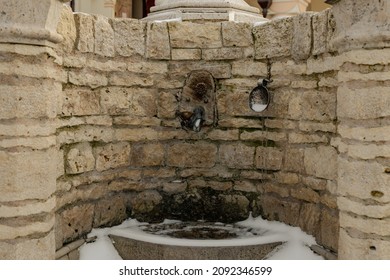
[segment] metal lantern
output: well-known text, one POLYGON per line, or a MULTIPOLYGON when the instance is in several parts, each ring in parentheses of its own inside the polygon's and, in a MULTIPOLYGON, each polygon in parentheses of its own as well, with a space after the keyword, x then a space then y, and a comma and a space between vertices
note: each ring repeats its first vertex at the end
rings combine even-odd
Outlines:
POLYGON ((267 16, 268 10, 272 4, 272 0, 257 0, 258 3, 262 9, 262 14, 265 19, 267 16))
POLYGON ((267 88, 267 84, 272 81, 268 79, 264 79, 259 81, 258 86, 254 88, 251 92, 249 96, 249 107, 255 112, 262 112, 268 108, 270 101, 270 96, 269 92, 267 88))

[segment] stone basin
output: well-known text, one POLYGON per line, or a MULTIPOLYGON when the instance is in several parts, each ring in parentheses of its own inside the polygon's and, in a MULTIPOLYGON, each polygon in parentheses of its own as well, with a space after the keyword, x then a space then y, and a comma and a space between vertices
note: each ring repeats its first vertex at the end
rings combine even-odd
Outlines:
POLYGON ((283 242, 275 242, 263 244, 236 245, 235 238, 242 240, 259 236, 264 233, 258 230, 232 225, 227 225, 219 223, 212 223, 182 222, 171 224, 145 225, 138 227, 147 235, 154 235, 165 239, 170 242, 150 242, 136 238, 125 237, 113 234, 109 235, 116 249, 121 257, 126 260, 227 260, 258 260, 263 259, 278 246, 283 242), (218 245, 213 246, 213 239, 218 245), (206 241, 203 246, 201 241, 206 241), (224 241, 223 243, 218 241, 224 241))

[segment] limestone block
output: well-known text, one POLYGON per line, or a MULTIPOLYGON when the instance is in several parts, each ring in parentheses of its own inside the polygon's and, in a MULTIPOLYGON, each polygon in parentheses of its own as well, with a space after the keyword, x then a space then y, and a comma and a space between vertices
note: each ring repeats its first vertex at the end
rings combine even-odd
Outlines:
MULTIPOLYGON (((186 62, 170 62, 169 66, 169 70, 172 75, 179 76, 183 76, 183 82, 185 77, 189 72, 197 70, 204 70, 210 72, 212 76, 216 79, 226 79, 231 78, 231 68, 230 64, 225 62, 209 61, 205 62, 201 61, 196 63, 192 62, 184 61, 186 62)), ((183 87, 184 84, 179 84, 181 85, 176 87, 183 87)))
POLYGON ((175 92, 170 92, 164 91, 159 94, 159 95, 157 103, 158 105, 158 117, 161 118, 165 118, 172 119, 176 117, 176 113, 178 109, 178 103, 175 92))
POLYGON ((229 216, 237 217, 238 215, 238 219, 241 219, 248 216, 248 210, 250 202, 249 201, 245 196, 239 195, 221 195, 218 197, 222 198, 222 211, 226 213, 227 211, 227 213, 231 212, 229 216))
POLYGON ((128 19, 116 18, 112 20, 112 25, 114 32, 114 45, 116 53, 121 56, 128 56, 137 55, 144 56, 145 52, 146 24, 141 21, 133 19, 128 19))
POLYGON ((273 193, 283 198, 286 198, 290 196, 290 189, 285 186, 279 186, 278 184, 270 183, 272 182, 268 182, 262 185, 262 189, 263 189, 265 194, 273 193))
POLYGON ((55 192, 56 184, 56 167, 57 165, 56 148, 51 148, 41 151, 37 150, 35 151, 27 149, 15 149, 15 151, 0 151, 0 184, 2 187, 0 193, 0 201, 5 202, 20 201, 28 199, 33 200, 35 199, 46 200, 55 192))
POLYGON ((210 168, 191 168, 185 169, 180 171, 180 176, 184 178, 191 177, 197 178, 202 177, 213 177, 230 178, 232 177, 232 173, 226 167, 218 165, 214 166, 216 167, 210 168))
POLYGON ((333 180, 337 178, 337 169, 338 171, 337 162, 337 151, 332 147, 324 146, 320 146, 316 148, 309 148, 305 149, 304 156, 304 163, 305 169, 307 174, 310 175, 321 178, 333 180))
POLYGON ((306 186, 316 191, 322 191, 327 189, 327 180, 323 179, 316 178, 312 177, 302 177, 302 183, 306 186))
POLYGON ((319 236, 317 237, 319 240, 318 242, 323 246, 335 252, 339 251, 338 250, 339 234, 339 221, 337 213, 333 213, 333 211, 326 211, 322 210, 321 212, 320 225, 319 236))
POLYGON ((66 156, 66 174, 78 174, 93 170, 95 166, 95 159, 93 155, 92 148, 88 143, 80 143, 82 144, 77 144, 71 147, 69 151, 66 156))
POLYGON ((295 133, 290 133, 288 137, 289 143, 295 144, 314 143, 328 143, 328 138, 324 135, 309 134, 295 133))
POLYGON ((113 137, 113 130, 110 128, 106 128, 102 129, 102 128, 98 126, 85 125, 83 126, 73 127, 69 129, 65 129, 60 131, 57 139, 60 144, 68 144, 82 142, 86 142, 99 141, 108 142, 112 141, 113 137))
POLYGON ((132 147, 131 160, 131 165, 134 166, 162 166, 164 162, 165 150, 163 145, 155 143, 157 144, 152 143, 154 144, 142 144, 136 145, 132 147))
POLYGON ((13 136, 11 137, 20 136, 38 137, 41 136, 50 136, 55 134, 57 127, 57 121, 50 119, 14 119, 0 124, 0 135, 3 136, 13 136))
POLYGON ((113 118, 113 124, 118 125, 130 125, 137 126, 141 125, 148 126, 158 126, 161 124, 161 120, 155 117, 149 118, 151 117, 146 117, 126 116, 119 116, 113 118))
POLYGON ((249 181, 235 181, 234 184, 233 189, 236 190, 246 192, 257 192, 257 188, 255 184, 249 181))
POLYGON ((230 141, 231 140, 238 140, 239 138, 239 131, 238 129, 222 130, 218 129, 214 129, 207 134, 207 139, 216 140, 230 141))
POLYGON ((101 90, 101 101, 102 111, 107 114, 112 115, 126 115, 144 117, 148 116, 149 117, 155 116, 157 113, 156 94, 153 89, 127 88, 111 87, 109 88, 105 88, 101 90))
POLYGON ((219 119, 218 126, 224 128, 262 128, 263 126, 262 121, 260 120, 246 119, 237 117, 233 118, 224 117, 219 119))
POLYGON ((297 126, 297 122, 289 120, 281 119, 270 119, 266 118, 264 124, 265 122, 265 127, 270 128, 289 129, 295 129, 297 126))
POLYGON ((0 241, 0 259, 3 260, 55 260, 55 248, 54 235, 53 230, 46 235, 39 237, 28 239, 20 239, 16 241, 0 241))
POLYGON ((256 150, 255 164, 258 169, 273 170, 280 170, 282 167, 283 157, 283 153, 281 149, 270 147, 257 147, 256 150))
POLYGON ((172 60, 200 60, 202 57, 202 53, 201 49, 172 49, 172 60))
POLYGON ((313 236, 317 236, 319 231, 320 221, 321 211, 319 207, 315 204, 309 203, 304 203, 301 207, 299 215, 299 219, 298 223, 300 228, 307 233, 313 235, 313 236))
POLYGON ((96 171, 102 171, 122 166, 126 166, 129 162, 130 151, 131 149, 129 143, 116 143, 114 144, 109 144, 104 146, 100 146, 95 148, 96 160, 96 171))
POLYGON ((288 113, 290 117, 294 119, 327 122, 334 120, 336 116, 336 96, 333 92, 319 91, 308 90, 306 91, 298 92, 291 97, 289 106, 288 107, 288 113))
POLYGON ((112 57, 115 55, 114 42, 114 32, 112 28, 108 18, 104 16, 98 15, 94 15, 95 20, 94 23, 94 29, 95 47, 94 52, 99 55, 108 57, 112 57))
POLYGON ((280 221, 290 225, 294 225, 297 226, 299 218, 300 204, 295 202, 287 201, 268 195, 262 195, 259 200, 258 203, 262 209, 262 215, 265 219, 274 220, 280 221))
POLYGON ((0 217, 5 218, 13 218, 17 217, 33 215, 43 213, 50 213, 54 210, 56 206, 55 200, 53 197, 45 201, 38 201, 18 203, 19 204, 14 206, 12 205, 1 205, 0 208, 0 217))
POLYGON ((292 185, 298 184, 300 180, 299 181, 299 177, 296 173, 288 172, 278 172, 276 173, 275 174, 275 181, 281 184, 292 185))
POLYGON ((343 158, 339 158, 338 163, 338 190, 341 195, 347 196, 351 196, 363 199, 370 199, 384 203, 390 202, 390 192, 387 190, 390 182, 390 176, 385 171, 386 167, 376 162, 366 161, 348 160, 343 158))
POLYGON ((166 22, 159 23, 149 22, 147 25, 146 53, 146 58, 157 59, 163 59, 168 60, 171 58, 171 54, 170 35, 168 32, 168 26, 166 22))
POLYGON ((364 204, 361 202, 355 201, 347 197, 339 196, 337 200, 337 204, 340 211, 344 211, 371 218, 381 219, 390 217, 390 204, 364 204))
POLYGON ((295 148, 290 148, 286 150, 286 155, 284 165, 284 170, 293 172, 297 172, 302 173, 304 169, 304 151, 303 149, 295 148))
POLYGON ((179 22, 170 22, 169 27, 170 43, 173 48, 218 48, 222 47, 221 23, 205 23, 179 22))
POLYGON ((158 131, 155 130, 151 128, 119 128, 121 129, 116 129, 115 132, 114 138, 118 140, 119 141, 135 141, 156 140, 160 140, 158 131))
POLYGON ((155 207, 161 203, 162 199, 162 197, 157 191, 153 190, 146 190, 136 195, 134 199, 131 199, 131 204, 133 212, 133 214, 143 213, 147 213, 152 211, 155 207))
POLYGON ((375 142, 386 141, 390 141, 390 126, 382 125, 383 126, 373 127, 352 127, 345 125, 339 125, 338 127, 338 131, 341 136, 342 137, 348 139, 353 139, 361 141, 368 142, 372 141, 375 142))
POLYGON ((187 182, 183 181, 184 182, 180 181, 177 182, 173 181, 175 182, 165 183, 163 185, 163 191, 167 193, 172 194, 181 193, 185 191, 187 187, 187 182))
POLYGON ((303 200, 309 202, 316 203, 316 204, 320 201, 320 197, 319 194, 311 189, 302 187, 297 187, 299 188, 295 188, 291 189, 291 196, 296 198, 300 200, 303 200))
POLYGON ((203 49, 202 52, 202 59, 207 61, 210 60, 234 60, 238 59, 243 58, 243 50, 240 48, 232 47, 228 47, 230 48, 207 49, 203 49))
POLYGON ((77 70, 73 70, 69 71, 69 83, 76 85, 83 86, 87 86, 93 89, 98 87, 105 86, 108 84, 108 80, 106 75, 98 72, 85 69, 80 70, 78 68, 77 70))
POLYGON ((100 98, 99 93, 91 90, 83 89, 76 89, 68 88, 63 91, 63 98, 61 114, 63 116, 76 116, 91 115, 95 115, 100 113, 100 103, 99 105, 100 98))
POLYGON ((355 158, 356 159, 360 159, 367 160, 379 158, 390 158, 390 146, 388 145, 371 144, 367 143, 368 144, 341 144, 337 147, 341 153, 347 153, 349 157, 355 158))
POLYGON ((292 83, 290 84, 291 88, 300 89, 300 88, 305 89, 312 89, 317 88, 317 86, 318 82, 315 80, 295 80, 290 82, 292 83))
POLYGON ((241 144, 222 144, 219 149, 219 160, 220 164, 225 165, 231 168, 251 169, 253 166, 255 150, 255 147, 252 147, 241 144))
MULTIPOLYGON (((264 76, 264 78, 267 74, 267 66, 265 63, 249 60, 239 60, 237 61, 233 61, 232 64, 232 74, 236 76, 254 76, 259 77, 264 76)), ((254 86, 256 86, 255 83, 254 86)))
POLYGON ((84 53, 88 52, 90 53, 94 52, 95 46, 94 47, 95 41, 94 34, 92 31, 94 27, 94 17, 91 15, 83 13, 75 13, 74 16, 76 27, 77 32, 76 47, 77 50, 84 53))
POLYGON ((309 57, 307 61, 307 74, 319 73, 323 73, 331 71, 336 71, 340 69, 340 68, 343 64, 343 59, 338 56, 322 55, 324 56, 313 57, 309 57))
POLYGON ((390 241, 386 240, 367 238, 351 237, 345 229, 341 228, 339 238, 339 246, 338 255, 339 259, 344 260, 387 260, 390 253, 390 241))
MULTIPOLYGON (((99 59, 87 59, 85 62, 85 67, 87 67, 93 70, 107 72, 122 71, 126 70, 127 66, 127 63, 119 61, 116 61, 112 59, 108 60, 106 60, 103 58, 99 59)), ((79 59, 81 60, 80 63, 83 59, 79 59)))
POLYGON ((387 65, 390 58, 390 50, 387 48, 383 49, 381 48, 379 49, 373 49, 369 50, 365 49, 361 49, 351 50, 342 54, 342 61, 345 62, 350 62, 355 64, 374 65, 380 64, 381 65, 387 65))
POLYGON ((2 82, 0 86, 0 98, 2 105, 0 112, 0 119, 27 118, 54 118, 57 114, 57 103, 61 89, 61 84, 50 80, 45 80, 31 79, 28 84, 23 84, 23 78, 17 78, 22 82, 18 82, 19 84, 7 85, 7 80, 0 75, 2 82), (39 82, 39 87, 35 86, 39 82))
POLYGON ((77 37, 76 25, 74 17, 72 10, 69 6, 63 4, 62 8, 61 15, 57 28, 57 32, 64 38, 62 42, 61 43, 61 49, 66 52, 70 52, 74 50, 75 46, 76 37, 77 37))
POLYGON ((281 75, 284 76, 288 74, 301 75, 305 75, 307 71, 307 67, 306 63, 302 63, 289 59, 281 61, 276 61, 272 63, 272 72, 273 76, 277 75, 281 75))
POLYGON ((255 43, 255 59, 261 59, 277 57, 290 56, 293 36, 293 18, 284 18, 271 21, 257 26, 253 28, 253 32, 255 43))
POLYGON ((303 13, 293 18, 293 34, 291 50, 292 58, 295 60, 304 60, 308 58, 311 53, 313 36, 312 31, 312 19, 313 13, 303 13))
POLYGON ((231 189, 232 189, 233 183, 230 181, 208 181, 205 183, 205 187, 208 187, 214 190, 219 191, 227 191, 231 189))
MULTIPOLYGON (((144 87, 153 86, 155 81, 148 76, 131 73, 123 71, 117 72, 119 71, 116 72, 111 72, 109 75, 109 84, 112 86, 117 86, 128 87, 139 86, 144 87)), ((107 86, 107 83, 103 84, 107 86)))
POLYGON ((232 22, 226 21, 228 22, 222 22, 222 34, 223 46, 228 47, 243 47, 252 46, 253 42, 252 33, 252 24, 241 22, 232 22))
POLYGON ((126 212, 126 208, 125 199, 119 195, 115 197, 110 197, 99 201, 95 204, 93 223, 93 227, 112 226, 120 223, 127 218, 126 212))
POLYGON ((167 155, 167 166, 184 167, 208 167, 210 168, 214 166, 216 161, 217 155, 217 148, 215 145, 203 142, 199 142, 195 144, 185 143, 179 143, 169 147, 167 155))
MULTIPOLYGON (((371 87, 368 89, 350 89, 346 86, 338 87, 337 98, 337 113, 340 118, 365 119, 371 119, 390 116, 390 97, 388 93, 390 88, 386 87, 371 87)), ((390 75, 386 76, 390 77, 390 75)))
POLYGON ((340 212, 340 225, 344 228, 352 228, 365 233, 369 234, 373 234, 381 236, 387 236, 389 231, 388 232, 389 226, 390 218, 384 219, 377 219, 369 218, 362 216, 350 215, 344 212, 340 212))
POLYGON ((71 241, 75 240, 80 237, 83 236, 91 231, 93 223, 94 206, 90 204, 85 204, 81 205, 78 205, 60 212, 59 215, 61 230, 63 234, 63 243, 67 243, 71 241))
POLYGON ((127 70, 134 73, 153 74, 166 74, 168 71, 168 65, 166 62, 162 61, 145 61, 141 62, 133 62, 129 64, 128 63, 127 70))
POLYGON ((321 12, 313 14, 312 16, 313 38, 313 49, 312 51, 313 55, 317 55, 325 53, 328 51, 328 47, 329 41, 332 31, 332 24, 331 17, 332 15, 330 10, 326 10, 321 12))
POLYGON ((318 132, 318 131, 335 133, 336 131, 336 125, 333 123, 328 123, 300 121, 299 124, 299 128, 301 131, 310 132, 318 132))
MULTIPOLYGON (((240 135, 240 139, 246 141, 265 141, 270 140, 276 142, 286 141, 287 137, 285 133, 283 132, 263 131, 243 131, 240 135)), ((263 143, 266 145, 266 142, 263 143)))

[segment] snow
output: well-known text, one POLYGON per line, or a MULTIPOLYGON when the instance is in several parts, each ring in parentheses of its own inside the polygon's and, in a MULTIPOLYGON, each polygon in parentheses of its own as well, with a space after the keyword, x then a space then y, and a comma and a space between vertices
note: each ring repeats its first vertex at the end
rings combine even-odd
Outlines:
POLYGON ((261 112, 265 110, 268 106, 268 104, 251 104, 251 109, 256 112, 261 112))
MULTIPOLYGON (((84 244, 80 250, 80 259, 85 260, 121 260, 121 258, 107 235, 111 234, 151 243, 180 246, 202 246, 206 247, 227 246, 238 246, 260 244, 264 244, 276 242, 284 242, 272 252, 268 255, 267 259, 272 260, 319 260, 324 259, 310 250, 309 246, 316 244, 314 237, 307 234, 297 227, 292 227, 279 222, 265 220, 259 217, 255 218, 250 216, 247 220, 235 224, 250 228, 261 233, 261 235, 246 234, 239 234, 237 238, 233 239, 213 240, 203 240, 183 239, 143 232, 139 227, 148 223, 141 223, 131 218, 120 225, 111 228, 93 229, 88 237, 97 236, 97 240, 93 243, 84 244)), ((175 223, 180 221, 167 220, 163 223, 175 223)))

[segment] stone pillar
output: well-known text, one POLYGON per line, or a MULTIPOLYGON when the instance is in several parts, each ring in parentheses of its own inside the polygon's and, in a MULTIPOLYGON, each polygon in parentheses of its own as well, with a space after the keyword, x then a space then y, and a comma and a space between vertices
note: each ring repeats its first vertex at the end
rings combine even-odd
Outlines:
POLYGON ((200 0, 196 1, 188 0, 156 0, 156 6, 151 8, 151 13, 144 20, 151 21, 171 20, 184 21, 195 21, 199 22, 208 21, 228 21, 251 22, 261 22, 266 21, 261 14, 259 9, 249 5, 243 0, 200 0))
POLYGON ((339 122, 338 131, 340 137, 338 167, 338 205, 340 213, 339 259, 388 259, 390 255, 390 111, 390 85, 388 81, 390 76, 390 2, 377 0, 370 1, 362 0, 327 1, 334 4, 332 11, 336 25, 333 38, 330 43, 334 49, 338 50, 343 63, 338 74, 339 86, 337 94, 337 114, 339 122))
POLYGON ((273 2, 269 10, 269 16, 268 14, 267 18, 275 19, 278 18, 289 17, 297 15, 306 11, 309 4, 310 4, 311 0, 273 0, 273 2))
POLYGON ((0 259, 54 259, 55 254, 54 227, 55 219, 54 211, 56 202, 55 197, 57 168, 59 163, 58 150, 56 146, 56 121, 58 98, 62 90, 60 61, 52 47, 62 39, 56 32, 56 28, 63 1, 55 0, 0 0, 0 190, 0 259))

